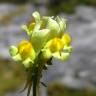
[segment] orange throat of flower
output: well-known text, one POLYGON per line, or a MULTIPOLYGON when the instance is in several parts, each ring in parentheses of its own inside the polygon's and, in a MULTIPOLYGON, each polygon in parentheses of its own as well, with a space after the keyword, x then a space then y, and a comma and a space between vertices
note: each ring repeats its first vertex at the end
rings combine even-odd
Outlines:
POLYGON ((32 44, 28 41, 24 40, 22 41, 21 41, 18 47, 18 50, 22 58, 25 58, 29 56, 31 52, 32 48, 32 44))
POLYGON ((63 44, 61 40, 61 39, 56 37, 56 38, 53 39, 49 47, 51 51, 51 52, 55 52, 59 51, 63 49, 63 44))

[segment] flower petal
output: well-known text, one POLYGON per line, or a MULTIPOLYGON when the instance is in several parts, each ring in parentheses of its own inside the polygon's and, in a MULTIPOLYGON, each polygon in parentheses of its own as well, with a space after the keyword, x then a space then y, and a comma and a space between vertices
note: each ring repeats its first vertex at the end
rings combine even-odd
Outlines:
POLYGON ((71 36, 69 34, 65 33, 62 37, 62 40, 65 45, 68 44, 66 45, 70 45, 70 44, 72 40, 71 36))
POLYGON ((32 63, 35 63, 29 58, 25 59, 22 63, 23 63, 25 68, 29 68, 30 67, 32 63))
POLYGON ((40 21, 40 15, 36 10, 32 15, 34 18, 37 24, 38 21, 39 23, 40 21))
POLYGON ((18 48, 14 46, 11 46, 9 50, 9 52, 11 56, 15 56, 18 52, 18 48))
POLYGON ((43 58, 48 60, 49 59, 52 57, 52 54, 50 50, 48 49, 42 49, 42 52, 43 58))
POLYGON ((62 18, 61 19, 58 15, 56 18, 57 23, 58 22, 60 29, 59 34, 57 35, 62 36, 62 34, 64 34, 65 29, 66 31, 66 20, 62 18))
POLYGON ((31 15, 34 17, 36 25, 35 23, 35 26, 33 32, 34 35, 36 31, 37 32, 38 29, 39 31, 41 24, 40 14, 37 12, 35 12, 31 15))
POLYGON ((29 57, 33 60, 35 59, 35 51, 33 47, 32 43, 26 40, 22 40, 19 44, 18 47, 18 51, 21 56, 23 60, 29 57))
POLYGON ((12 56, 13 60, 17 61, 21 61, 22 59, 20 54, 16 54, 18 55, 12 56))
POLYGON ((69 59, 70 55, 70 53, 67 53, 61 52, 61 58, 60 59, 64 61, 67 61, 69 59))
POLYGON ((63 49, 65 52, 70 52, 68 53, 72 52, 72 48, 73 49, 71 45, 67 46, 69 45, 65 45, 63 49))
POLYGON ((28 27, 26 25, 22 25, 21 27, 29 36, 30 34, 28 27))
POLYGON ((56 52, 52 54, 53 57, 61 60, 66 61, 69 59, 70 55, 70 53, 58 52, 56 52))
POLYGON ((60 56, 60 52, 56 52, 52 54, 53 57, 58 59, 62 58, 60 56))
POLYGON ((47 29, 51 29, 50 30, 49 40, 57 36, 60 30, 58 23, 50 17, 49 17, 47 26, 46 27, 47 29))
POLYGON ((31 40, 33 46, 35 51, 38 53, 42 48, 46 42, 48 38, 48 35, 50 31, 49 29, 45 29, 41 30, 37 30, 39 31, 34 33, 36 34, 32 35, 31 40))

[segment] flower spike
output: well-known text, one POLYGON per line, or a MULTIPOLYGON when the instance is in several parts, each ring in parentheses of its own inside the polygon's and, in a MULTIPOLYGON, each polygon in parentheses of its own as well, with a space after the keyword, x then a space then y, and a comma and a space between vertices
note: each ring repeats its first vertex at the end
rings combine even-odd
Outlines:
POLYGON ((33 85, 33 96, 36 96, 36 93, 39 86, 40 80, 41 79, 43 70, 47 70, 49 65, 52 65, 52 58, 56 58, 61 60, 63 61, 67 61, 69 58, 72 51, 72 47, 71 44, 72 40, 71 36, 67 33, 66 34, 67 23, 66 25, 66 20, 58 16, 57 17, 51 16, 41 16, 37 11, 32 14, 32 15, 34 19, 29 24, 21 26, 27 34, 29 38, 29 40, 23 40, 19 43, 17 47, 16 47, 12 45, 9 50, 11 56, 13 60, 22 62, 22 63, 27 70, 27 82, 24 89, 28 88, 28 91, 27 96, 31 95, 30 94, 30 91, 33 85))

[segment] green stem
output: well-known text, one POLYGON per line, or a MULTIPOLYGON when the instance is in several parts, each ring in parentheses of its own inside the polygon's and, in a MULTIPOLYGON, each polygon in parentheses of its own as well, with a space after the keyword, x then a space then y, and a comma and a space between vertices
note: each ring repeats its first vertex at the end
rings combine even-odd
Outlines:
POLYGON ((36 93, 36 88, 35 79, 33 82, 33 96, 34 96, 38 95, 36 93))
POLYGON ((33 78, 33 96, 37 96, 37 72, 38 68, 36 68, 35 71, 33 78))
POLYGON ((40 57, 39 58, 40 54, 39 52, 39 55, 37 59, 36 58, 35 66, 33 68, 33 74, 34 72, 33 79, 33 96, 37 96, 37 89, 39 86, 40 79, 42 68, 42 64, 40 62, 42 61, 40 57), (37 67, 37 65, 38 65, 38 66, 37 67))

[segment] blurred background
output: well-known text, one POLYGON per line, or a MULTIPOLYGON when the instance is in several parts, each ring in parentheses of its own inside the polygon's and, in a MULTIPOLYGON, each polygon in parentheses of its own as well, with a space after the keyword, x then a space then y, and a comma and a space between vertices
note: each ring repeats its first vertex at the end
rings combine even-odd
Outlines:
POLYGON ((26 94, 27 90, 22 93, 18 92, 24 87, 26 76, 25 70, 22 65, 18 63, 13 61, 10 56, 8 50, 10 45, 17 45, 19 41, 27 37, 26 35, 21 28, 21 24, 26 24, 32 20, 32 15, 31 17, 32 12, 36 11, 36 10, 40 12, 43 15, 48 15, 52 16, 54 15, 58 15, 68 20, 68 26, 67 31, 71 34, 72 38, 72 40, 73 52, 68 62, 63 62, 54 59, 52 60, 53 64, 52 66, 49 66, 48 70, 43 72, 43 78, 40 80, 43 82, 49 87, 47 88, 41 86, 41 90, 42 96, 96 96, 96 0, 0 0, 0 96, 26 96, 26 94))

